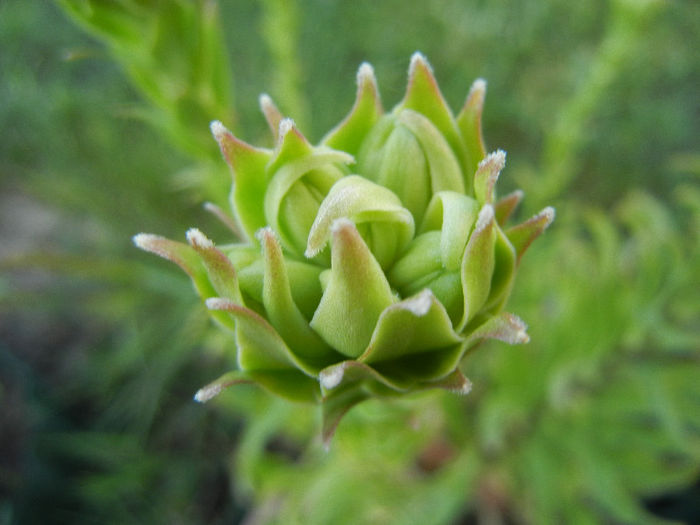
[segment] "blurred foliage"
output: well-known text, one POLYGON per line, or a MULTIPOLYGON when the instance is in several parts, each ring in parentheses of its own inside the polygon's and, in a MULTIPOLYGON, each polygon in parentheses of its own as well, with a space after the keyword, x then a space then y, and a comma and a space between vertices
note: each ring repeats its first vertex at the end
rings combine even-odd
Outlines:
MULTIPOLYGON (((653 523, 643 502, 692 484, 700 469, 700 296, 700 193, 698 181, 700 4, 690 1, 597 0, 583 3, 437 0, 429 3, 355 1, 261 2, 66 0, 55 2, 93 37, 82 36, 53 3, 6 0, 0 4, 0 123, 0 426, 0 523, 436 523, 653 523), (531 344, 521 348, 491 345, 464 360, 464 372, 476 385, 469 397, 430 393, 391 403, 368 402, 349 413, 327 453, 320 444, 317 411, 272 399, 251 387, 242 387, 203 407, 190 402, 191 394, 231 363, 231 341, 211 326, 179 271, 134 250, 128 239, 142 229, 178 238, 192 224, 227 238, 226 230, 200 211, 201 199, 225 203, 230 181, 206 125, 218 118, 249 140, 259 139, 265 128, 254 101, 264 89, 317 140, 349 110, 354 94, 352 73, 364 59, 375 65, 387 108, 401 98, 408 55, 418 48, 429 57, 451 106, 459 108, 464 90, 478 75, 490 81, 484 121, 487 145, 509 151, 502 183, 522 186, 532 210, 554 199, 560 217, 522 266, 511 307, 530 323, 531 344)), ((697 489, 678 510, 654 502, 657 516, 697 521, 697 489)))

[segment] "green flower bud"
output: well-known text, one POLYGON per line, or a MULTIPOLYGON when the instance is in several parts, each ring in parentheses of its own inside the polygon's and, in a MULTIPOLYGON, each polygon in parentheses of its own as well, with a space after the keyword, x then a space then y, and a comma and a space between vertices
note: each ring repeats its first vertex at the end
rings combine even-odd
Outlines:
MULTIPOLYGON (((513 344, 528 342, 523 321, 502 311, 512 288, 517 265, 528 246, 554 219, 551 207, 521 224, 507 229, 504 225, 523 195, 517 191, 497 201, 495 187, 506 160, 502 150, 486 156, 480 126, 486 83, 476 80, 458 117, 452 115, 423 56, 412 57, 406 96, 391 113, 384 115, 371 66, 364 64, 359 69, 357 99, 349 115, 316 146, 312 146, 266 95, 260 101, 276 142, 275 150, 258 149, 236 138, 216 121, 211 128, 235 177, 231 199, 237 227, 248 238, 240 243, 218 247, 195 228, 187 232, 187 245, 144 233, 133 238, 137 246, 174 261, 188 273, 215 320, 234 333, 237 368, 200 390, 195 399, 205 401, 231 385, 251 381, 285 398, 322 403, 325 437, 329 439, 343 414, 355 404, 372 396, 392 396, 434 387, 467 394, 471 386, 458 367, 467 351, 490 337, 513 344)), ((210 206, 219 217, 224 212, 210 206)))

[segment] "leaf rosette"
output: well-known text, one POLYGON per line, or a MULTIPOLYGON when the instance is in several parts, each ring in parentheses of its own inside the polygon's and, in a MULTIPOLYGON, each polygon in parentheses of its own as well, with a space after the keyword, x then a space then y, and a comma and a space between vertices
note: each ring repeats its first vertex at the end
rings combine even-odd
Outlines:
POLYGON ((365 63, 359 68, 356 102, 347 117, 314 147, 289 119, 285 119, 266 95, 261 96, 261 107, 273 132, 276 146, 271 150, 252 146, 235 137, 219 122, 212 123, 212 131, 233 174, 232 209, 244 241, 218 247, 196 228, 187 232, 187 244, 144 233, 133 238, 138 246, 173 261, 186 271, 215 319, 235 334, 237 368, 197 392, 196 399, 204 402, 235 383, 253 382, 287 399, 322 403, 325 437, 329 439, 343 414, 356 403, 373 396, 393 396, 435 387, 466 394, 472 386, 459 367, 466 353, 489 337, 513 344, 527 342, 526 325, 515 315, 503 312, 522 253, 555 217, 550 207, 519 225, 506 228, 506 222, 521 199, 521 191, 496 200, 496 182, 505 165, 505 152, 486 154, 480 126, 486 83, 477 79, 456 118, 444 100, 428 62, 417 52, 411 60, 407 91, 402 101, 388 114, 383 111, 372 67, 365 63))

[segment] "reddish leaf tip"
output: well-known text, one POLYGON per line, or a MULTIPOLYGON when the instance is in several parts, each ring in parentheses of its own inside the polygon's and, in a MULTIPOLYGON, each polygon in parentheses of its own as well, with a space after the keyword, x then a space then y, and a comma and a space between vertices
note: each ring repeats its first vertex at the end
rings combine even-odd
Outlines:
POLYGON ((331 226, 331 233, 334 235, 338 235, 344 233, 350 229, 355 230, 355 224, 349 219, 345 217, 341 217, 335 220, 334 220, 331 226))
POLYGON ((472 389, 472 384, 470 380, 465 377, 463 382, 458 386, 454 388, 449 389, 450 392, 460 395, 466 395, 470 393, 472 389))
POLYGON ((484 159, 479 162, 478 167, 480 170, 485 169, 491 169, 499 173, 505 166, 506 158, 506 152, 500 149, 487 155, 484 159))
POLYGON ((187 240, 191 246, 198 248, 209 249, 214 248, 214 243, 207 237, 197 228, 190 228, 186 233, 187 240))
POLYGON ((226 136, 231 134, 229 130, 218 120, 215 120, 210 123, 210 129, 216 141, 220 144, 222 143, 226 136))
POLYGON ((554 208, 550 206, 549 206, 545 208, 540 212, 540 216, 544 217, 546 221, 544 228, 546 228, 552 223, 555 218, 556 213, 554 208))

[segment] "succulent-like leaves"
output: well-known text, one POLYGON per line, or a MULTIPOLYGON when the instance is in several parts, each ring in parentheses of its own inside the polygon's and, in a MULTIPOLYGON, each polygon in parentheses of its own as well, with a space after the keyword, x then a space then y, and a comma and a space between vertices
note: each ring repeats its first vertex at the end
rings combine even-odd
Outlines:
POLYGON ((437 127, 424 115, 411 109, 402 109, 384 117, 380 120, 365 141, 358 155, 358 169, 362 175, 392 190, 398 196, 405 207, 410 210, 416 221, 420 222, 432 194, 439 191, 450 190, 464 193, 465 188, 461 166, 450 145, 437 127))
POLYGON ((437 192, 430 203, 420 229, 421 233, 428 231, 441 231, 440 246, 440 252, 444 268, 449 271, 458 271, 468 239, 478 215, 478 204, 475 200, 457 192, 437 192))
POLYGON ((325 136, 321 143, 333 148, 355 155, 358 153, 362 142, 383 113, 383 109, 381 103, 373 68, 369 63, 363 63, 360 67, 357 74, 357 94, 353 108, 346 118, 335 128, 325 136))
POLYGON ((485 204, 480 212, 474 230, 467 245, 462 263, 461 275, 464 298, 464 308, 462 321, 457 325, 460 331, 465 327, 469 320, 473 318, 488 299, 495 263, 494 246, 497 234, 494 211, 490 204, 485 204))
POLYGON ((215 291, 218 296, 228 299, 239 304, 243 303, 235 270, 229 258, 223 253, 215 247, 213 242, 209 239, 196 228, 192 228, 186 233, 187 240, 197 253, 205 267, 208 275, 209 280, 215 291))
MULTIPOLYGON (((178 265, 191 278, 196 290, 203 300, 218 294, 209 278, 208 271, 202 263, 201 258, 193 247, 186 244, 174 241, 152 234, 141 233, 134 236, 133 241, 136 246, 146 251, 153 253, 178 265)), ((213 317, 226 328, 233 329, 235 325, 228 316, 218 314, 213 317)))
POLYGON ((490 154, 483 160, 479 164, 474 176, 474 193, 476 198, 480 204, 493 204, 495 197, 495 185, 501 171, 504 167, 506 154, 502 150, 498 150, 490 154))
POLYGON ((486 156, 486 149, 483 138, 482 129, 482 115, 486 91, 486 82, 482 79, 477 79, 472 85, 464 105, 457 118, 457 124, 460 130, 467 152, 467 160, 465 170, 467 175, 475 172, 479 163, 486 156))
POLYGON ((269 95, 265 94, 261 94, 259 98, 259 106, 272 132, 275 143, 279 142, 279 131, 281 122, 284 118, 282 114, 277 107, 269 95))
POLYGON ((315 372, 293 354, 273 327, 258 314, 247 308, 222 298, 209 298, 205 303, 210 310, 226 312, 236 321, 236 340, 238 351, 238 368, 246 372, 246 376, 266 387, 277 394, 290 399, 304 401, 315 401, 319 394, 318 383, 313 377, 315 372))
POLYGON ((381 312, 396 300, 382 270, 352 222, 347 219, 337 219, 331 228, 332 240, 332 264, 329 282, 311 322, 311 327, 319 333, 323 339, 339 352, 350 357, 359 356, 366 348, 381 312))
POLYGON ((338 354, 331 349, 311 328, 294 301, 292 295, 282 250, 271 228, 264 228, 257 233, 262 246, 265 265, 263 287, 263 303, 268 319, 297 357, 305 362, 308 368, 316 372, 340 358, 338 354))
POLYGON ((357 175, 350 175, 339 180, 331 189, 321 204, 309 234, 305 256, 311 258, 317 255, 329 240, 332 226, 336 219, 344 217, 350 219, 362 233, 367 244, 377 260, 383 268, 389 266, 404 249, 413 237, 415 227, 411 213, 401 205, 401 201, 388 189, 357 175))
POLYGON ((397 110, 406 109, 411 109, 427 117, 439 131, 450 146, 459 163, 460 167, 464 170, 469 169, 465 162, 465 148, 454 118, 439 88, 431 67, 425 57, 420 53, 414 53, 409 66, 408 83, 406 93, 401 103, 397 106, 397 110))
MULTIPOLYGON (((501 229, 523 197, 519 190, 497 201, 495 187, 506 156, 499 150, 487 156, 480 126, 486 82, 477 80, 456 120, 449 109, 425 58, 418 53, 412 57, 405 97, 390 113, 384 115, 372 67, 363 63, 358 72, 356 102, 346 118, 314 147, 265 94, 259 103, 274 136, 275 150, 258 149, 234 137, 217 121, 210 126, 234 175, 233 209, 247 242, 218 248, 197 229, 188 231, 188 245, 144 234, 134 237, 138 246, 174 261, 189 274, 214 317, 235 331, 238 367, 200 390, 195 399, 204 402, 232 384, 254 382, 285 398, 323 403, 323 439, 329 440, 344 413, 354 405, 373 396, 394 396, 430 387, 466 394, 472 385, 458 368, 466 353, 488 338, 514 344, 527 342, 526 325, 516 316, 501 311, 511 291, 517 264, 530 243, 551 223, 554 214, 551 208, 508 230, 501 229)), ((234 232, 238 228, 220 209, 212 209, 234 232)))
POLYGON ((509 344, 523 344, 529 342, 529 337, 526 332, 527 326, 520 318, 511 313, 503 312, 492 317, 487 321, 472 332, 469 337, 469 343, 483 339, 495 339, 500 340, 509 344))
POLYGON ((506 235, 515 248, 518 262, 531 243, 551 224, 555 216, 554 208, 548 207, 523 223, 506 230, 506 235))
POLYGON ((497 223, 502 226, 506 223, 524 197, 522 190, 516 190, 499 199, 494 206, 497 223))
POLYGON ((280 137, 275 157, 268 167, 269 176, 264 197, 264 215, 267 223, 277 232, 284 247, 291 252, 301 256, 304 252, 309 231, 317 214, 320 203, 333 185, 346 174, 342 166, 353 162, 354 158, 346 153, 325 148, 313 149, 298 131, 290 120, 284 119, 280 125, 280 137))
POLYGON ((263 202, 266 186, 265 167, 273 154, 269 151, 254 147, 236 138, 220 122, 216 121, 211 124, 212 132, 232 172, 234 180, 233 190, 231 196, 233 210, 236 216, 249 240, 254 239, 255 232, 266 225, 263 210, 263 202))

